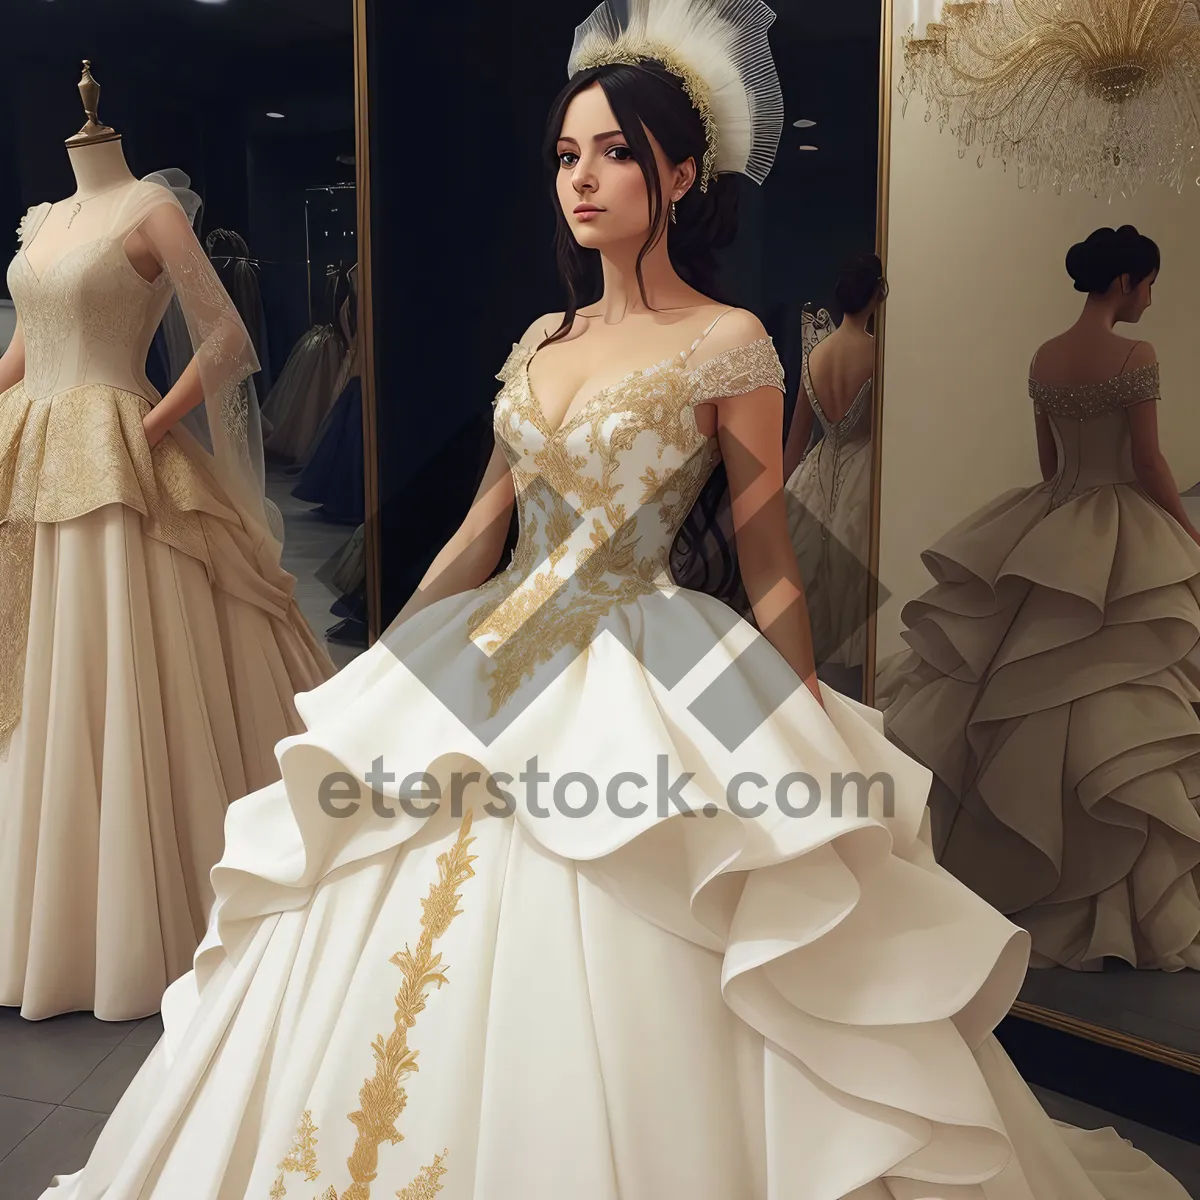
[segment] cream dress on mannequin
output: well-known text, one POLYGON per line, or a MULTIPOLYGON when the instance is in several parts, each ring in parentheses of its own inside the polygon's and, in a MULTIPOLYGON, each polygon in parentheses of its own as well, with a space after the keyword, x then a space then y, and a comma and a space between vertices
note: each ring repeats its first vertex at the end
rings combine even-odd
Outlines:
POLYGON ((991 1035, 1024 978, 1027 937, 934 864, 923 829, 928 773, 887 742, 873 713, 824 687, 825 711, 766 640, 712 597, 675 588, 666 569, 675 532, 713 467, 715 442, 699 432, 696 405, 784 384, 772 345, 730 319, 693 348, 604 389, 551 429, 528 380, 532 349, 517 346, 503 369, 493 425, 513 473, 522 532, 511 565, 487 584, 419 610, 327 684, 297 701, 310 731, 279 748, 284 779, 230 808, 226 854, 212 875, 219 898, 194 970, 164 998, 165 1034, 107 1124, 86 1168, 48 1190, 45 1200, 385 1200, 925 1200, 1186 1200, 1181 1187, 1112 1132, 1061 1130, 1046 1117, 991 1035), (740 815, 725 789, 742 770, 778 780, 799 766, 826 781, 832 771, 888 772, 896 782, 894 810, 878 797, 853 816, 835 814, 827 793, 805 820, 745 794, 740 815), (517 783, 533 757, 561 799, 529 799, 517 783), (682 782, 668 808, 621 772, 682 782), (607 798, 592 807, 579 778, 567 793, 558 784, 583 771, 607 798))
POLYGON ((198 352, 207 379, 235 360, 240 323, 184 219, 189 243, 157 248, 164 270, 149 283, 132 267, 125 240, 158 206, 179 204, 158 184, 133 182, 117 202, 108 228, 35 271, 27 255, 51 206, 31 209, 7 279, 24 328, 25 378, 0 397, 0 732, 7 732, 0 767, 0 1000, 33 1020, 72 1010, 93 1010, 101 1019, 124 1020, 158 1012, 163 989, 186 970, 206 926, 212 895, 207 874, 222 852, 225 809, 231 801, 280 777, 273 745, 301 728, 292 695, 326 680, 334 669, 292 600, 294 581, 213 471, 214 460, 180 425, 150 449, 141 420, 158 398, 143 374, 148 347, 173 292, 190 323, 210 330, 198 352))
POLYGON ((1200 968, 1200 719, 1191 705, 1200 700, 1200 670, 1189 657, 1200 638, 1200 547, 1136 484, 1126 407, 1160 395, 1157 363, 1095 385, 1058 389, 1031 382, 1033 403, 1050 420, 1058 449, 1058 474, 1048 483, 1006 493, 956 527, 922 557, 937 585, 902 611, 910 650, 886 665, 876 695, 892 739, 934 770, 933 827, 940 863, 1032 934, 1035 965, 1096 969, 1110 956, 1144 968, 1200 968))

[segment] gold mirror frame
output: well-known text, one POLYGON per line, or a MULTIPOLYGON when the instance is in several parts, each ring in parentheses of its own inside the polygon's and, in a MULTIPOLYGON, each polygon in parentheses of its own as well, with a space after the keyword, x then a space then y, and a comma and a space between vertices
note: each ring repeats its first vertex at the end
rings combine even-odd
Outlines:
MULTIPOLYGON (((354 35, 356 106, 356 172, 359 260, 359 323, 363 357, 363 412, 365 467, 365 530, 369 640, 373 644, 381 634, 379 486, 375 400, 372 276, 370 137, 367 0, 354 0, 354 35)), ((885 358, 887 303, 876 313, 872 427, 871 502, 867 635, 863 680, 864 703, 873 707, 876 688, 878 581, 880 551, 883 407, 885 391, 885 358)), ((894 75, 894 0, 881 0, 876 238, 876 251, 887 274, 894 75)), ((1200 1056, 1087 1022, 1068 1014, 1017 1000, 1010 1011, 1012 1016, 1196 1074, 1200 1074, 1200 1056)))
MULTIPOLYGON (((869 538, 869 575, 868 620, 863 684, 864 704, 874 707, 876 689, 878 581, 880 554, 883 413, 887 303, 877 312, 872 430, 872 461, 871 514, 869 538)), ((1200 1056, 1087 1021, 1064 1012, 1017 1000, 1010 1010, 1010 1015, 1063 1033, 1143 1057, 1200 1076, 1200 1056)), ((877 203, 877 250, 886 276, 888 267, 888 223, 890 191, 892 124, 895 105, 893 63, 895 52, 894 8, 897 0, 882 0, 880 65, 878 198, 877 203)))
MULTIPOLYGON (((868 555, 868 601, 866 642, 862 683, 864 704, 874 707, 875 698, 877 612, 879 604, 879 580, 882 456, 883 401, 885 389, 885 349, 887 306, 886 301, 877 308, 875 316, 875 359, 872 389, 871 462, 871 490, 868 555)), ((888 271, 888 221, 890 197, 893 63, 893 12, 895 0, 881 0, 881 8, 876 233, 876 253, 881 262, 885 279, 888 271)))
POLYGON ((368 645, 373 645, 382 633, 381 558, 378 450, 376 412, 374 328, 372 294, 373 273, 371 227, 370 116, 367 0, 354 0, 355 113, 356 135, 355 161, 358 240, 358 324, 362 358, 362 412, 364 443, 364 540, 368 618, 368 645))

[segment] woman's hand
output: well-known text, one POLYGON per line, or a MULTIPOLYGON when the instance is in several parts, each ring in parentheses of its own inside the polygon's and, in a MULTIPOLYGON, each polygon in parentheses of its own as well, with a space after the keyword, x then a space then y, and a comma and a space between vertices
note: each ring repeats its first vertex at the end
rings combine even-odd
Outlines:
POLYGON ((149 447, 154 448, 169 431, 168 427, 163 423, 157 407, 146 414, 142 423, 149 447))

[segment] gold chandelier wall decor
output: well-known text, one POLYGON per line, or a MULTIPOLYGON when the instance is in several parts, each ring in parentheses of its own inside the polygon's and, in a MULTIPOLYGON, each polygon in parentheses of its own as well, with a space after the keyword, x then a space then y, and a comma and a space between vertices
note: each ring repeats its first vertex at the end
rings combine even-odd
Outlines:
POLYGON ((1019 187, 1087 190, 1100 197, 1131 194, 1145 181, 1181 188, 1193 178, 1200 137, 1200 0, 951 0, 918 38, 915 27, 904 41, 905 71, 899 83, 906 111, 910 97, 920 90, 929 105, 925 119, 952 129, 962 158, 973 150, 981 167, 988 155, 1016 166, 1019 187))

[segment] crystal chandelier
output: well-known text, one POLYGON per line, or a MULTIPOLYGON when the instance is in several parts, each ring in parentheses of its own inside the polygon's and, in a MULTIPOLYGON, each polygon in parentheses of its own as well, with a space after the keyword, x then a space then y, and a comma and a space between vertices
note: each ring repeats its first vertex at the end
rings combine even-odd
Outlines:
POLYGON ((1191 177, 1200 139, 1200 0, 951 0, 918 38, 915 26, 904 41, 904 73, 900 81, 905 110, 912 95, 919 90, 928 102, 927 122, 936 115, 940 128, 950 127, 958 142, 960 158, 974 150, 980 167, 988 155, 1016 166, 1019 187, 1087 190, 1098 196, 1130 195, 1146 180, 1181 189, 1191 177))

